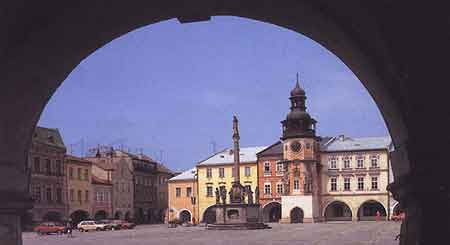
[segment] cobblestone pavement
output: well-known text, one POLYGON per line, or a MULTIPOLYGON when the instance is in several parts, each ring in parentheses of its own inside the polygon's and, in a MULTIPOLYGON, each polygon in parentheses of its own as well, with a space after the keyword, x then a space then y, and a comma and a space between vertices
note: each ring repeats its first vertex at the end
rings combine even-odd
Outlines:
POLYGON ((273 245, 302 244, 325 245, 329 244, 336 245, 340 244, 349 245, 395 245, 399 242, 394 240, 400 229, 400 223, 396 222, 334 222, 332 223, 300 224, 269 224, 273 229, 263 230, 237 231, 211 231, 207 230, 203 227, 181 227, 168 229, 166 225, 147 225, 139 226, 133 230, 129 230, 94 232, 84 233, 74 232, 74 238, 69 238, 65 235, 57 235, 39 236, 33 233, 23 233, 23 237, 24 245, 134 245, 163 245, 167 244, 174 245, 207 245, 256 244, 260 245, 267 244, 273 245))

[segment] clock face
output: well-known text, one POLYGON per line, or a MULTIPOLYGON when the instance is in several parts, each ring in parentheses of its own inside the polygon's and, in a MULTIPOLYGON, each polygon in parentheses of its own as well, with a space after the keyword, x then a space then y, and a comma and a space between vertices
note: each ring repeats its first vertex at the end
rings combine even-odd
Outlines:
POLYGON ((300 152, 302 147, 301 143, 299 141, 295 141, 291 143, 290 146, 292 151, 295 152, 300 152))

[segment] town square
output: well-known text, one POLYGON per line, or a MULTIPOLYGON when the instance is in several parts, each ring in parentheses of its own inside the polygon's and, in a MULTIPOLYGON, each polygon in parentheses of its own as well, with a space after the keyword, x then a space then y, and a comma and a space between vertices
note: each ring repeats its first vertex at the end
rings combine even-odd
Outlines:
POLYGON ((0 245, 54 245, 235 244, 449 245, 450 219, 450 189, 448 156, 450 115, 446 100, 448 96, 449 4, 408 1, 254 0, 32 1, 4 0, 0 16, 3 33, 0 45, 0 245))
POLYGON ((393 245, 398 244, 398 240, 395 239, 398 234, 400 222, 363 222, 359 223, 347 222, 332 222, 328 223, 304 224, 295 224, 291 225, 283 224, 270 224, 273 229, 263 230, 248 230, 232 231, 228 230, 216 231, 209 231, 202 227, 180 227, 168 229, 166 225, 143 225, 133 230, 113 231, 108 231, 85 233, 74 233, 73 238, 66 235, 40 236, 34 233, 23 233, 24 245, 57 245, 61 244, 70 245, 118 245, 127 244, 131 245, 154 244, 160 244, 175 245, 179 244, 190 245, 205 245, 209 244, 228 245, 234 244, 265 245, 286 245, 290 244, 309 245, 332 245, 337 244, 368 245, 393 245))

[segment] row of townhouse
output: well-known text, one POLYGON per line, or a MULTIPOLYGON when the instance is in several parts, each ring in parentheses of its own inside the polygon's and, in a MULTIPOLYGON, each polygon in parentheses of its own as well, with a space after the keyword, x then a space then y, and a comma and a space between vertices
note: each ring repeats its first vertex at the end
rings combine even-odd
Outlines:
POLYGON ((23 216, 24 222, 30 224, 43 221, 59 221, 71 219, 75 222, 85 219, 104 219, 109 218, 133 220, 138 223, 156 223, 163 222, 167 212, 167 205, 168 193, 167 180, 174 176, 173 172, 162 164, 142 154, 133 154, 108 147, 99 147, 94 155, 82 158, 66 154, 66 148, 58 129, 36 127, 29 153, 29 170, 31 174, 30 188, 30 194, 33 200, 33 209, 23 216))

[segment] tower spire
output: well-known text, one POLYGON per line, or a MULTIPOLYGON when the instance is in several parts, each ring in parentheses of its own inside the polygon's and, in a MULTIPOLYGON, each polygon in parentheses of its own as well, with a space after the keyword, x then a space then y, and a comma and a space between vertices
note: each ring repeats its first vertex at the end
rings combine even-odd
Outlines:
POLYGON ((297 71, 296 76, 296 87, 299 87, 300 89, 299 80, 299 74, 297 71))

